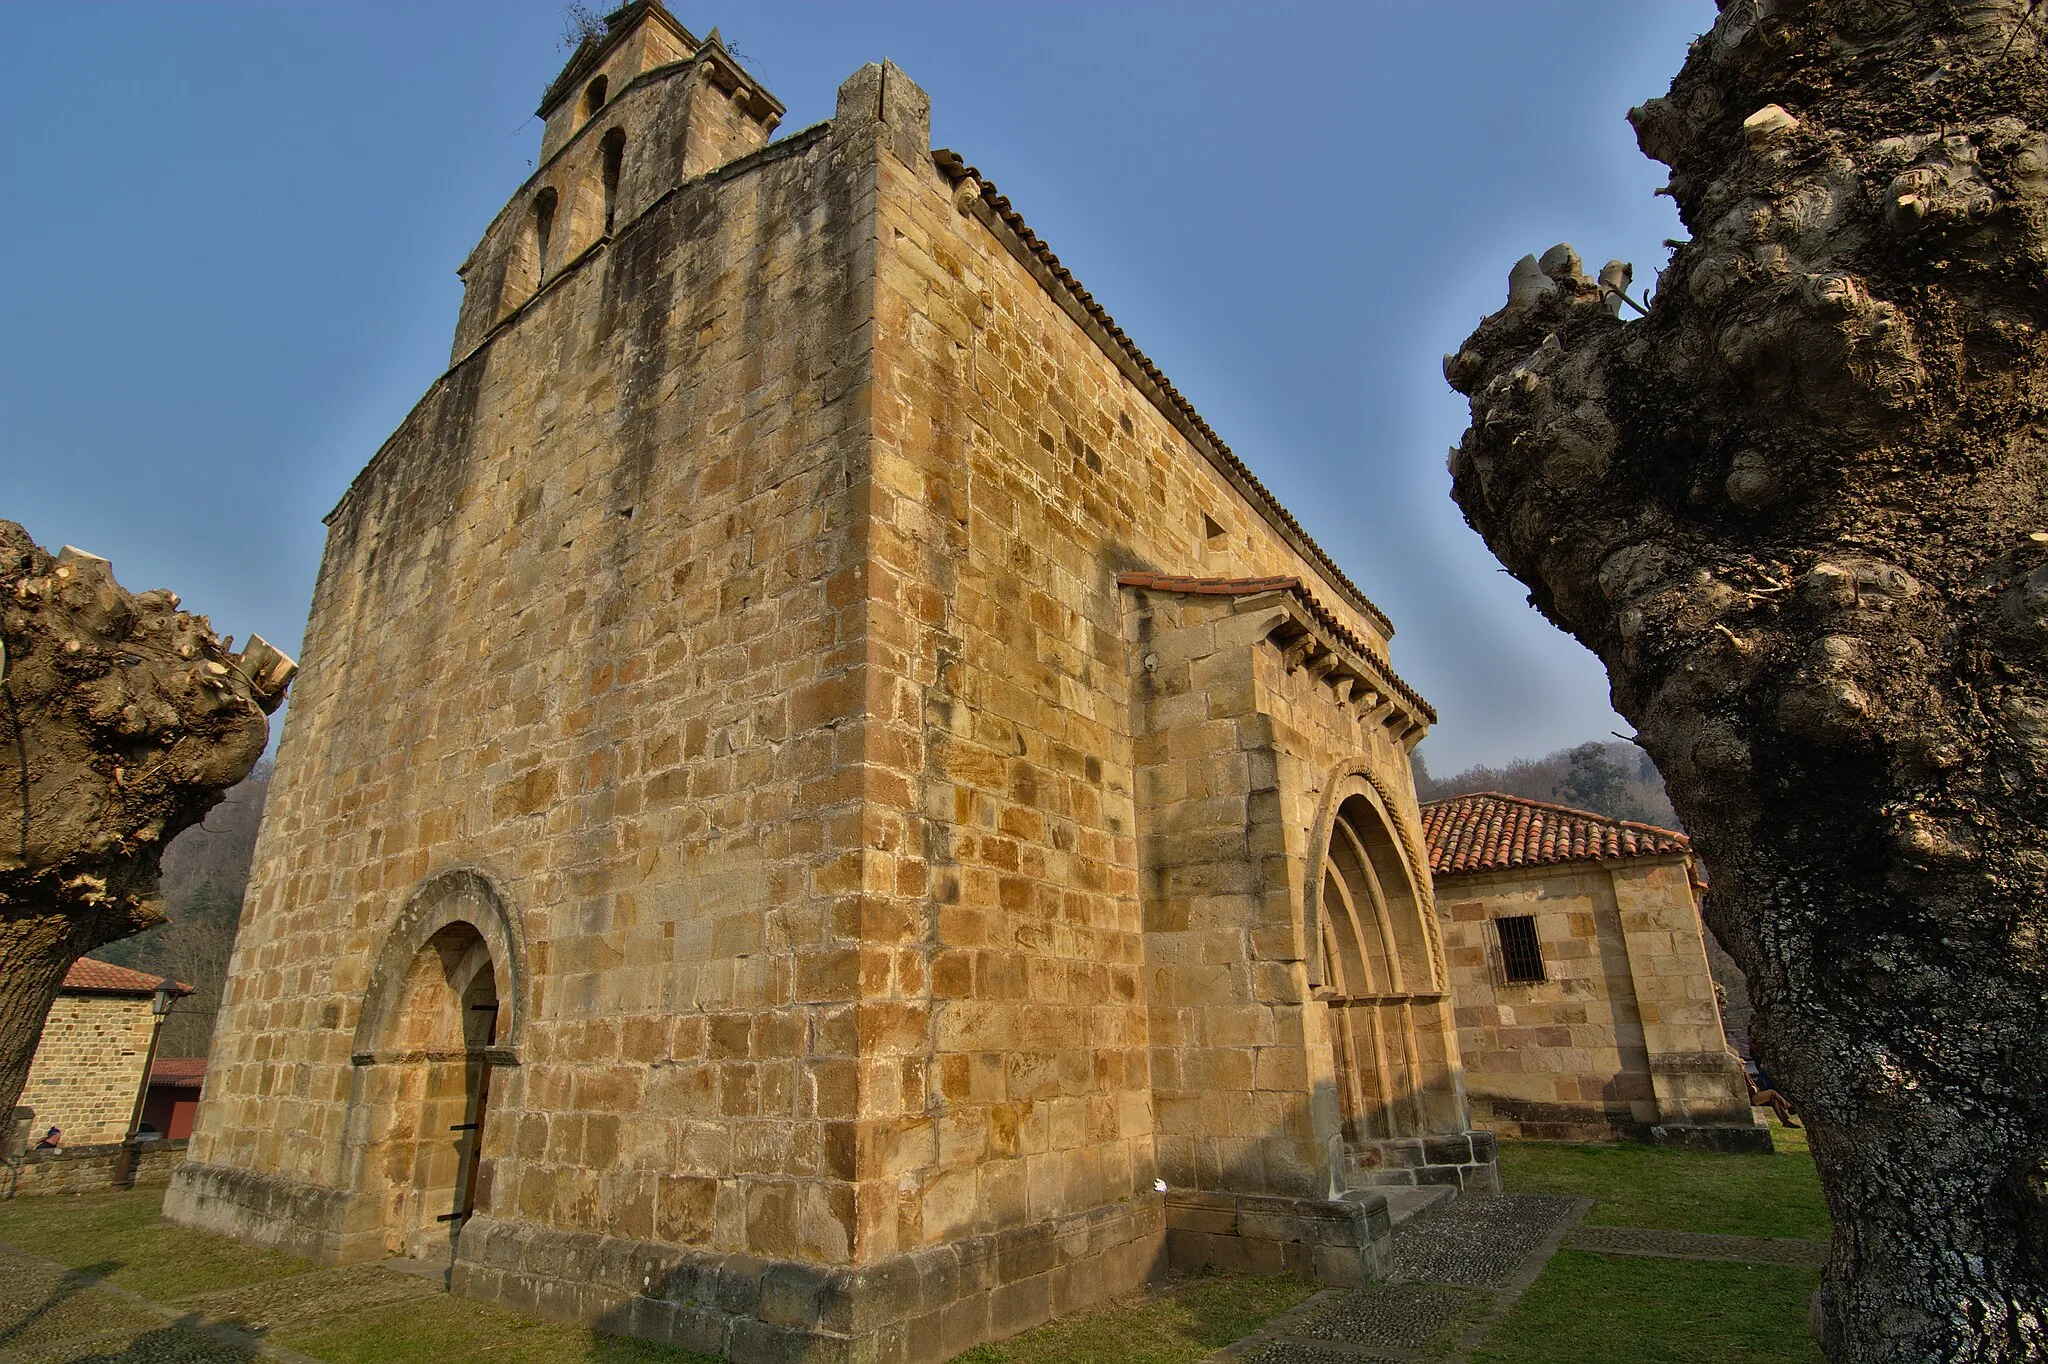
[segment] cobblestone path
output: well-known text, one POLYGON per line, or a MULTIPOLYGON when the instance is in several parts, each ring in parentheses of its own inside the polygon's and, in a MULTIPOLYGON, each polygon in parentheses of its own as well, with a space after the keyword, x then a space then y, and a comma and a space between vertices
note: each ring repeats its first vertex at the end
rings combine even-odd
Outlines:
POLYGON ((1543 1195, 1468 1196, 1419 1216, 1396 1231, 1396 1268, 1388 1282, 1353 1290, 1327 1290, 1212 1358, 1220 1364, 1400 1364, 1411 1361, 1460 1361, 1478 1344, 1534 1280, 1590 1205, 1591 1200, 1543 1195))
POLYGON ((435 1282, 370 1264, 325 1270, 196 1296, 165 1305, 11 1247, 0 1246, 0 1364, 230 1364, 261 1360, 298 1364, 318 1364, 311 1357, 264 1341, 260 1333, 345 1312, 441 1292, 435 1282))

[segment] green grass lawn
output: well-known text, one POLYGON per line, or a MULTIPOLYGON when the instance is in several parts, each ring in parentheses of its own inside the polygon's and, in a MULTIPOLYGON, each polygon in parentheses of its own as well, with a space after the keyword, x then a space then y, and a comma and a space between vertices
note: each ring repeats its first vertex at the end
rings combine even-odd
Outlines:
POLYGON ((1807 1305, 1818 1282, 1818 1271, 1804 1268, 1609 1256, 1562 1250, 1473 1357, 1474 1364, 1823 1364, 1807 1324, 1807 1305))
POLYGON ((308 1261, 278 1252, 248 1248, 229 1240, 176 1227, 160 1218, 162 1189, 71 1195, 43 1195, 0 1202, 0 1242, 113 1283, 162 1304, 204 1293, 307 1272, 318 1267, 308 1261))
MULTIPOLYGON (((82 1195, 47 1195, 0 1202, 0 1242, 78 1270, 169 1306, 200 1294, 316 1271, 320 1266, 291 1255, 249 1248, 227 1239, 175 1226, 160 1218, 161 1189, 82 1195)), ((411 1364, 536 1364, 572 1360, 606 1364, 719 1364, 699 1354, 534 1318, 476 1301, 440 1296, 339 1315, 271 1335, 278 1343, 338 1364, 411 1364)))
POLYGON ((718 1359, 667 1346, 537 1319, 469 1299, 441 1296, 324 1320, 270 1336, 276 1343, 336 1364, 551 1364, 555 1361, 590 1361, 594 1364, 723 1364, 718 1359))
POLYGON ((982 1346, 957 1357, 953 1364, 1190 1364, 1237 1340, 1312 1296, 1320 1286, 1288 1277, 1217 1275, 1179 1280, 1161 1292, 1062 1319, 1002 1342, 982 1346))
POLYGON ((1772 1156, 1703 1154, 1666 1147, 1634 1144, 1582 1145, 1502 1142, 1500 1152, 1503 1183, 1511 1192, 1585 1195, 1595 1199, 1587 1223, 1708 1233, 1827 1240, 1831 1235, 1828 1215, 1803 1133, 1772 1125, 1778 1152, 1772 1156))

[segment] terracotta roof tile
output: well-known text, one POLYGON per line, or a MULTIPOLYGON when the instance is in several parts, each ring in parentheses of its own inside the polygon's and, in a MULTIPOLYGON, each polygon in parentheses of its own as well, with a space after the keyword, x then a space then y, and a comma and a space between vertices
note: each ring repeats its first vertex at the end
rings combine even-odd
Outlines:
POLYGON ((1517 867, 1688 853, 1690 840, 1680 832, 1519 797, 1490 792, 1457 796, 1421 806, 1432 873, 1439 876, 1481 873, 1517 867))
MULTIPOLYGON (((62 987, 65 991, 91 993, 135 994, 148 995, 167 983, 164 978, 118 966, 83 956, 73 964, 66 974, 62 987)), ((191 987, 174 981, 169 983, 175 994, 192 994, 191 987)))
POLYGON ((1391 638, 1394 629, 1390 620, 1345 574, 1239 457, 1228 447, 1150 358, 1146 356, 1031 228, 997 187, 954 151, 937 148, 931 153, 935 166, 955 185, 971 179, 978 184, 980 198, 1138 369, 1199 437, 1276 519, 1287 528, 1336 588, 1391 638))
POLYGON ((185 1087, 201 1085, 207 1070, 207 1058, 169 1058, 156 1060, 151 1069, 149 1082, 152 1086, 159 1085, 185 1087))

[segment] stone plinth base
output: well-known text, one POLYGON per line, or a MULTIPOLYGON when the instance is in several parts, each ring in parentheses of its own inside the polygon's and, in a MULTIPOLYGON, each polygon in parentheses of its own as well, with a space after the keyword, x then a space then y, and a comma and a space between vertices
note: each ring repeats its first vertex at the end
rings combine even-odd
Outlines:
POLYGON ((1207 1269, 1266 1274, 1289 1273, 1336 1286, 1355 1286, 1386 1277, 1392 1265, 1392 1225, 1385 1198, 1368 1194, 1331 1201, 1173 1189, 1166 1197, 1167 1256, 1174 1269, 1193 1273, 1207 1269))
POLYGON ((1148 1199, 920 1250, 861 1267, 829 1266, 684 1250, 666 1245, 473 1217, 459 1239, 451 1286, 457 1293, 492 1300, 536 1315, 578 1322, 738 1360, 802 1361, 806 1364, 909 1364, 946 1360, 981 1343, 1015 1334, 1054 1318, 1140 1289, 1164 1268, 1162 1203, 1148 1199))
POLYGON ((1497 1193, 1501 1189, 1496 1142, 1492 1131, 1474 1130, 1456 1134, 1354 1143, 1347 1145, 1349 1187, 1356 1189, 1401 1185, 1443 1185, 1474 1193, 1497 1193))
MULTIPOLYGON (((1471 1099, 1474 1121, 1485 1123, 1501 1140, 1515 1140, 1595 1143, 1651 1140, 1650 1125, 1628 1102, 1602 1104, 1541 1102, 1474 1094, 1471 1099)), ((1654 1105, 1645 1103, 1645 1109, 1654 1110, 1654 1105)))
POLYGON ((1673 1124, 1652 1127, 1650 1134, 1654 1143, 1701 1151, 1752 1154, 1771 1154, 1775 1149, 1768 1127, 1760 1124, 1742 1125, 1689 1125, 1673 1124))
MULTIPOLYGON (((1166 1268, 1164 1200, 1152 1197, 968 1239, 857 1267, 764 1259, 473 1216, 456 1237, 451 1279, 453 1291, 556 1320, 571 1321, 740 1360, 843 1364, 927 1364, 1142 1288, 1166 1268)), ((165 1216, 175 1222, 336 1264, 382 1257, 387 1252, 369 1199, 300 1182, 217 1166, 182 1166, 165 1201, 165 1216)))
POLYGON ((257 1174, 236 1168, 185 1162, 172 1174, 162 1213, 170 1222, 334 1265, 382 1259, 390 1253, 376 1206, 365 1197, 281 1176, 257 1174))

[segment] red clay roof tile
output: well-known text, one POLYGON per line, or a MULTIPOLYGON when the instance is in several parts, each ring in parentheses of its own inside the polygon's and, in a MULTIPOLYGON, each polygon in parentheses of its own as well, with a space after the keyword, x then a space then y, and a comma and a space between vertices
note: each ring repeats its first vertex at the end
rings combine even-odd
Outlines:
POLYGON ((152 1086, 192 1087, 202 1084, 207 1068, 207 1058, 165 1058, 156 1060, 150 1071, 149 1082, 152 1086))
POLYGON ((1437 876, 1481 873, 1517 867, 1688 853, 1690 840, 1680 832, 1519 797, 1490 792, 1457 796, 1421 806, 1432 871, 1437 876))
MULTIPOLYGON (((62 989, 71 992, 151 995, 167 982, 163 978, 83 956, 72 964, 63 981, 62 989)), ((173 981, 168 983, 175 994, 192 994, 192 987, 173 981)))

